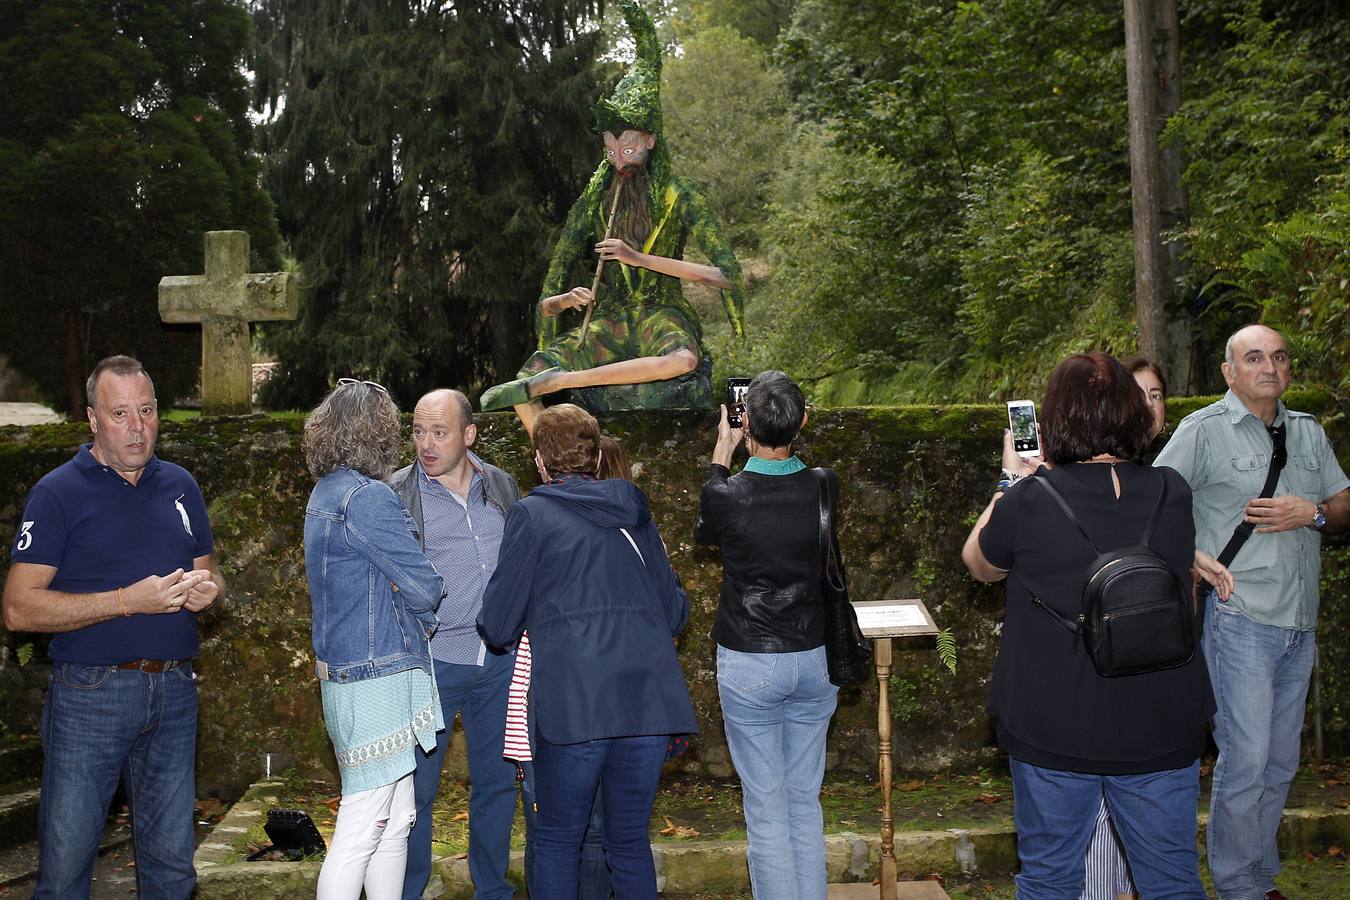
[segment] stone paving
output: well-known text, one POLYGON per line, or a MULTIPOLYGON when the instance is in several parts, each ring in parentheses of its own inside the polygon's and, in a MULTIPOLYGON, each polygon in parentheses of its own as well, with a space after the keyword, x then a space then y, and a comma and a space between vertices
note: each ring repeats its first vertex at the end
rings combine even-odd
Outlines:
MULTIPOLYGON (((290 897, 312 892, 318 876, 319 861, 242 863, 232 844, 280 800, 284 787, 278 781, 256 783, 219 823, 197 850, 198 900, 259 900, 270 897, 290 897)), ((896 857, 902 871, 949 875, 1005 875, 1016 867, 1016 835, 1007 825, 984 828, 899 832, 895 836, 896 857)), ((685 843, 665 843, 653 845, 659 889, 663 894, 722 894, 749 896, 744 841, 692 841, 685 843)), ((1286 809, 1281 836, 1282 853, 1321 852, 1330 845, 1345 847, 1350 840, 1350 809, 1326 806, 1286 809)), ((878 835, 843 832, 826 836, 827 864, 832 883, 869 882, 877 873, 880 841, 878 835)), ((425 896, 453 900, 467 900, 474 895, 465 859, 461 857, 442 857, 434 861, 432 881, 425 896)), ((512 876, 520 883, 524 853, 512 853, 512 876)), ((1198 821, 1202 843, 1205 814, 1198 821)))
POLYGON ((0 406, 0 426, 11 425, 27 426, 29 425, 59 423, 66 421, 64 416, 39 403, 15 402, 2 402, 0 406))

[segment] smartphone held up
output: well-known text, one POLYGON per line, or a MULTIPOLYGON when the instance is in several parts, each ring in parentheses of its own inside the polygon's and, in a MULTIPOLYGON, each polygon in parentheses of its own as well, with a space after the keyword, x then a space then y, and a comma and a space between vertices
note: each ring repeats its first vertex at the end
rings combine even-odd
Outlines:
POLYGON ((732 428, 738 429, 743 427, 744 395, 752 379, 745 377, 732 376, 727 379, 726 400, 728 423, 732 428))
POLYGON ((1023 457, 1039 456, 1041 452, 1037 427, 1034 403, 1028 400, 1007 401, 1008 420, 1016 452, 1023 457))

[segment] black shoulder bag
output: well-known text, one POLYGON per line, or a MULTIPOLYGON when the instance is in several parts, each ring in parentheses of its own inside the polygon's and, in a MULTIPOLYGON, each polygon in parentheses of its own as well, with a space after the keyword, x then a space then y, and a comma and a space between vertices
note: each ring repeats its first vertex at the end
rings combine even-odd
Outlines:
POLYGON ((825 470, 818 467, 812 470, 819 485, 819 543, 821 563, 821 586, 825 610, 825 643, 829 681, 838 687, 863 681, 867 676, 867 665, 872 655, 870 643, 862 633, 855 610, 848 597, 846 577, 835 531, 825 470))

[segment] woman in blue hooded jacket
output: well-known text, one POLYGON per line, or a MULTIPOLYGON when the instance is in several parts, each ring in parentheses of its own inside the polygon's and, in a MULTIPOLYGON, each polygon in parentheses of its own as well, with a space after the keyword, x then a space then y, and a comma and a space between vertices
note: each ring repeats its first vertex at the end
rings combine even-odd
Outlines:
POLYGON ((621 479, 596 480, 600 431, 595 418, 577 406, 564 404, 545 409, 537 418, 532 437, 542 484, 508 510, 498 567, 487 588, 479 621, 480 632, 490 648, 508 648, 528 628, 533 658, 529 707, 534 726, 537 823, 531 888, 550 900, 576 898, 581 847, 597 786, 603 786, 604 848, 616 897, 656 900, 656 879, 648 841, 648 826, 670 734, 697 733, 696 719, 672 640, 686 625, 689 603, 668 561, 643 493, 635 484, 621 479))

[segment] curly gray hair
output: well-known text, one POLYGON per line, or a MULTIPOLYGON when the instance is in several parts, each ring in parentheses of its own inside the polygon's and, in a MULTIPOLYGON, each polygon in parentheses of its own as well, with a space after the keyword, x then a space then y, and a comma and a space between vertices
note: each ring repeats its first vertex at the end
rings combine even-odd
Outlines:
POLYGON ((365 382, 338 384, 306 419, 302 443, 308 469, 314 477, 321 478, 341 467, 348 468, 375 479, 384 479, 397 468, 402 447, 399 410, 388 393, 365 382))

